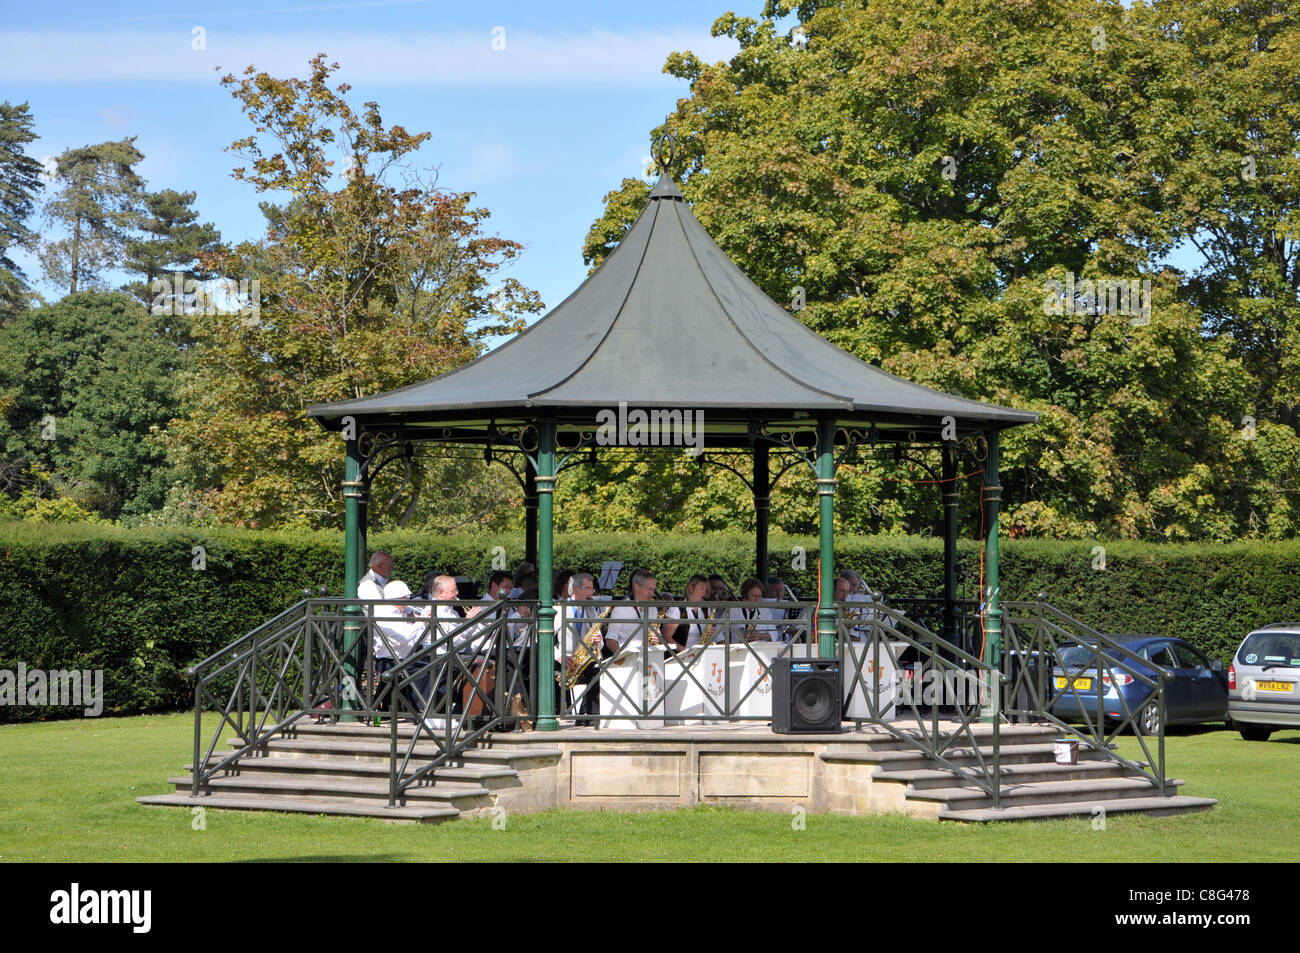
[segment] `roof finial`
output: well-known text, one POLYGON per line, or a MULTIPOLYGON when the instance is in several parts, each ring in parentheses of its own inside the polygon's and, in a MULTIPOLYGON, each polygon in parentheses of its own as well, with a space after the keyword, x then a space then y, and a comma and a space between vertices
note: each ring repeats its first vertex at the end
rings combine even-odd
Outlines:
POLYGON ((664 133, 654 139, 652 145, 652 155, 661 174, 668 172, 669 165, 676 161, 679 153, 679 141, 673 133, 664 133))

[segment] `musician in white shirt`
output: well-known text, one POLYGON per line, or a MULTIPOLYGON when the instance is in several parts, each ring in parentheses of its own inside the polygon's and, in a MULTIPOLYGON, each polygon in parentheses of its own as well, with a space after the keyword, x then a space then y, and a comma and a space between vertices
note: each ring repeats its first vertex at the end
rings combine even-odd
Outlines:
MULTIPOLYGON (((469 607, 463 619, 450 605, 437 605, 432 638, 442 639, 469 620, 478 616, 490 607, 482 605, 469 607)), ((481 643, 485 641, 481 624, 467 626, 453 637, 452 645, 460 655, 474 655, 482 649, 481 643)), ((454 577, 443 575, 434 579, 433 600, 441 602, 459 599, 458 585, 454 577)), ((447 648, 443 645, 437 649, 436 654, 444 654, 447 648)))
POLYGON ((490 575, 487 590, 480 601, 488 604, 511 597, 511 593, 514 588, 514 579, 510 572, 502 570, 496 570, 490 575))
POLYGON ((763 584, 759 580, 752 578, 746 580, 741 587, 741 598, 748 605, 730 608, 729 617, 732 621, 729 641, 769 641, 780 640, 777 631, 778 627, 771 624, 774 617, 773 610, 763 604, 764 592, 763 584))
POLYGON ((371 557, 369 563, 369 570, 358 582, 356 597, 360 599, 384 599, 384 588, 390 580, 394 567, 393 557, 387 551, 375 551, 371 557))
MULTIPOLYGON (((570 578, 569 599, 555 602, 556 615, 554 620, 556 673, 569 671, 570 661, 580 643, 586 640, 599 659, 601 651, 597 618, 603 610, 572 603, 592 600, 596 591, 594 575, 586 572, 577 572, 570 578)), ((596 669, 592 666, 578 681, 577 685, 586 687, 574 689, 574 695, 581 699, 578 714, 598 714, 599 687, 590 685, 595 678, 596 669)))
POLYGON ((709 586, 707 578, 701 575, 693 575, 688 581, 683 606, 669 608, 669 614, 681 621, 674 635, 674 640, 684 648, 688 649, 700 643, 710 623, 709 613, 706 609, 688 604, 702 602, 707 599, 709 586))
MULTIPOLYGON (((625 648, 639 649, 648 626, 640 621, 619 622, 618 620, 640 620, 654 617, 654 610, 630 605, 620 605, 612 610, 606 633, 606 647, 613 654, 625 648)), ((657 579, 649 569, 640 569, 633 574, 630 584, 629 599, 634 602, 647 602, 653 600, 657 586, 657 579)))
POLYGON ((873 601, 870 593, 861 591, 865 588, 859 575, 851 570, 845 570, 834 582, 834 602, 858 603, 844 611, 844 621, 851 624, 848 629, 849 637, 852 641, 859 642, 866 641, 871 631, 871 621, 875 613, 871 605, 873 601))

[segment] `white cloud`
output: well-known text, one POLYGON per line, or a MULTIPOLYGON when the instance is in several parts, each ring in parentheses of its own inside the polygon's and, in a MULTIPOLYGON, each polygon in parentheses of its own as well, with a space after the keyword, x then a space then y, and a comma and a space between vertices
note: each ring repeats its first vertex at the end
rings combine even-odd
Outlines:
POLYGON ((361 34, 341 32, 254 34, 231 32, 214 25, 206 30, 206 50, 193 50, 190 29, 80 32, 42 31, 0 33, 0 81, 31 84, 102 84, 116 82, 213 82, 215 67, 238 74, 249 64, 278 76, 303 75, 307 61, 322 50, 344 67, 338 74, 349 82, 410 87, 468 86, 523 87, 640 87, 675 82, 661 73, 668 52, 690 49, 708 61, 727 58, 736 50, 735 41, 683 30, 623 33, 595 30, 580 34, 550 35, 506 30, 504 49, 493 49, 491 30, 479 33, 361 34))

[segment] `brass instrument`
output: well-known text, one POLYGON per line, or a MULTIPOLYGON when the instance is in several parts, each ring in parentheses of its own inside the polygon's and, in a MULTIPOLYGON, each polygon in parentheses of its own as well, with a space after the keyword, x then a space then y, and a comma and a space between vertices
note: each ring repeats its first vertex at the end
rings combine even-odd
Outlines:
POLYGON ((655 607, 655 621, 651 622, 647 627, 647 637, 649 645, 654 646, 662 647, 662 617, 658 615, 658 607, 655 607))
POLYGON ((710 621, 705 629, 702 631, 700 641, 696 644, 700 648, 705 648, 712 644, 714 640, 716 627, 716 622, 710 621))
POLYGON ((607 620, 615 606, 611 605, 592 621, 589 633, 577 646, 567 663, 565 672, 556 674, 556 679, 567 691, 574 686, 589 667, 600 660, 600 650, 608 625, 607 620))

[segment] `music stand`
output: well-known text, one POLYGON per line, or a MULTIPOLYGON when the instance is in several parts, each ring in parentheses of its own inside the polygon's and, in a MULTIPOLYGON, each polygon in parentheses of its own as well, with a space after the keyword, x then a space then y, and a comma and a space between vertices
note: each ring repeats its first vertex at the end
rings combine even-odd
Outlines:
POLYGON ((598 586, 601 591, 612 592, 617 582, 623 566, 623 562, 613 561, 606 561, 602 566, 598 582, 598 586))

